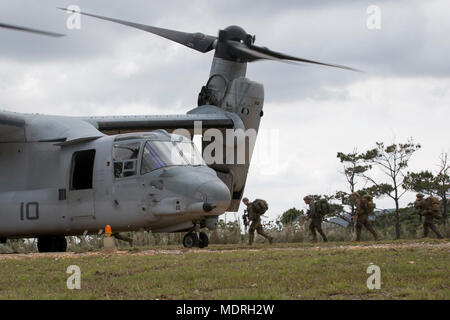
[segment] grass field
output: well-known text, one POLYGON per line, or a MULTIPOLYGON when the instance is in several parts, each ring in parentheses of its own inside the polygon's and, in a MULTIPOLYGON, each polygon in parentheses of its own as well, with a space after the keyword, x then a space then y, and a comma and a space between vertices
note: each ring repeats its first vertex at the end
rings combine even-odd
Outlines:
POLYGON ((375 243, 277 244, 271 246, 259 244, 253 247, 230 245, 214 245, 205 250, 201 249, 191 250, 176 246, 149 248, 139 248, 108 254, 100 252, 55 254, 0 254, 0 299, 450 299, 450 269, 449 240, 428 240, 423 242, 411 241, 387 241, 375 243), (370 275, 365 272, 371 263, 381 267, 381 289, 369 290, 365 284, 370 275), (69 290, 65 284, 70 275, 65 272, 69 265, 78 265, 81 270, 81 290, 69 290))

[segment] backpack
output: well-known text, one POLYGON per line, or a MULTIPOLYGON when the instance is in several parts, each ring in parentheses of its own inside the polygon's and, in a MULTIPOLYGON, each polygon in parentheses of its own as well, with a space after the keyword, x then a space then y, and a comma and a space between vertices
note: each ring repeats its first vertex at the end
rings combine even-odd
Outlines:
POLYGON ((424 200, 423 209, 424 210, 426 214, 430 214, 431 215, 435 218, 440 219, 442 218, 440 211, 440 201, 435 197, 429 197, 424 200))
POLYGON ((321 199, 316 202, 315 203, 315 210, 323 216, 324 216, 330 213, 331 209, 329 204, 327 200, 325 199, 321 199))
POLYGON ((376 206, 374 202, 371 200, 373 199, 371 195, 364 195, 361 199, 363 204, 367 205, 365 206, 363 206, 363 211, 364 209, 365 213, 369 214, 373 213, 374 210, 376 206))
POLYGON ((263 215, 268 209, 268 205, 266 201, 262 199, 257 199, 253 201, 252 204, 254 211, 257 215, 263 215))

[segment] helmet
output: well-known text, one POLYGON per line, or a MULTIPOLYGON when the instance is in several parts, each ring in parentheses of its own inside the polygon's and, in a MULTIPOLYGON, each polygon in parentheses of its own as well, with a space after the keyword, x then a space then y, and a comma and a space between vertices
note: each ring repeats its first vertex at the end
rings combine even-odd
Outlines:
POLYGON ((421 193, 417 193, 416 196, 418 198, 422 198, 425 196, 421 193))
POLYGON ((371 195, 367 194, 363 196, 362 199, 365 199, 369 201, 372 201, 373 197, 371 195))
POLYGON ((302 199, 306 201, 307 200, 311 200, 313 199, 309 196, 306 196, 302 199))
POLYGON ((242 202, 246 202, 250 200, 246 197, 245 196, 242 200, 242 202))

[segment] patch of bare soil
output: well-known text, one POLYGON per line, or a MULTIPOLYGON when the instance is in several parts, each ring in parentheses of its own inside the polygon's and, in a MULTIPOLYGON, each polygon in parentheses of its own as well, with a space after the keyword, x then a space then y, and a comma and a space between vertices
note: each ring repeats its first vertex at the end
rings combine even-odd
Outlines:
POLYGON ((89 257, 96 256, 135 256, 170 255, 179 255, 189 253, 204 253, 213 252, 218 253, 242 251, 255 252, 270 250, 297 250, 301 251, 310 250, 357 250, 402 249, 408 248, 413 249, 434 248, 439 249, 446 248, 450 250, 450 242, 437 243, 417 242, 412 243, 404 243, 360 244, 325 246, 285 247, 281 248, 277 247, 257 248, 241 248, 221 250, 197 249, 160 249, 136 251, 122 250, 112 251, 100 251, 77 253, 73 252, 55 253, 39 253, 17 254, 0 254, 0 261, 10 259, 16 260, 23 259, 49 258, 60 259, 68 259, 89 257))

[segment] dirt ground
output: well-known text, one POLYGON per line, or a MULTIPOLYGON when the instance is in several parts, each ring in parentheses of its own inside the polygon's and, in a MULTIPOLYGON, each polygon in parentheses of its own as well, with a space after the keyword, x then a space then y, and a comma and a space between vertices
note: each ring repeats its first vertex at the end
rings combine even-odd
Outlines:
POLYGON ((257 248, 247 247, 235 247, 229 246, 224 249, 219 247, 212 249, 188 249, 184 248, 164 249, 142 249, 137 251, 131 250, 101 251, 82 252, 82 253, 75 252, 53 253, 36 253, 18 254, 14 253, 10 254, 0 254, 0 260, 13 259, 13 260, 26 259, 49 258, 63 259, 68 258, 80 258, 92 256, 112 255, 121 256, 140 256, 163 255, 180 255, 190 253, 226 252, 245 251, 251 251, 255 252, 269 250, 321 250, 376 250, 401 249, 408 248, 412 249, 417 248, 448 248, 450 254, 450 242, 437 243, 421 242, 414 242, 412 243, 394 243, 352 244, 324 246, 319 245, 315 246, 305 246, 301 247, 295 246, 275 247, 261 247, 257 248))

